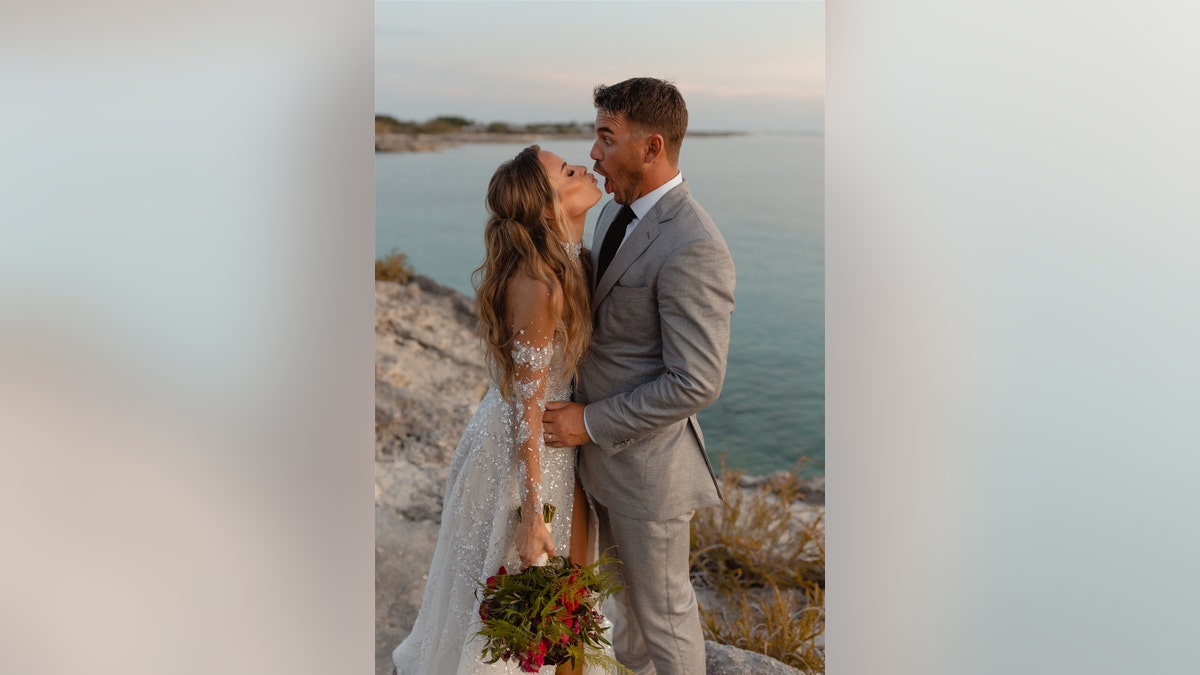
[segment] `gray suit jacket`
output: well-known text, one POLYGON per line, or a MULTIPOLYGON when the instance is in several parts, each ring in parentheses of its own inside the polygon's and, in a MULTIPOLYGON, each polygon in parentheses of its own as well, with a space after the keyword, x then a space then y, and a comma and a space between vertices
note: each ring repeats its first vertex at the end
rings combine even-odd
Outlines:
MULTIPOLYGON (((586 417, 594 441, 580 448, 580 478, 585 490, 610 510, 635 519, 663 520, 721 502, 720 491, 705 451, 703 437, 695 414, 718 399, 724 379, 734 301, 735 271, 726 243, 710 217, 692 197, 685 182, 668 192, 644 217, 618 251, 603 278, 596 280, 593 297, 594 329, 592 348, 580 366, 576 399, 587 404, 586 417)), ((599 216, 592 249, 594 264, 606 232, 621 206, 610 201, 599 216)))

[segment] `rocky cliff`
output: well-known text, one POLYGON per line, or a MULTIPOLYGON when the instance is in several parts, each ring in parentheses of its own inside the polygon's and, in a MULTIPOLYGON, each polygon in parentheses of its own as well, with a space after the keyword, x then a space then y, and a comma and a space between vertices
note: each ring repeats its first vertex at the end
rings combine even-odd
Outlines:
MULTIPOLYGON (((410 284, 376 281, 376 475, 375 498, 376 528, 376 675, 391 673, 390 651, 410 632, 421 602, 425 578, 436 543, 448 463, 461 433, 486 390, 488 378, 475 328, 477 317, 472 300, 419 274, 410 284)), ((801 672, 770 658, 710 641, 707 646, 708 673, 796 673, 801 672)))

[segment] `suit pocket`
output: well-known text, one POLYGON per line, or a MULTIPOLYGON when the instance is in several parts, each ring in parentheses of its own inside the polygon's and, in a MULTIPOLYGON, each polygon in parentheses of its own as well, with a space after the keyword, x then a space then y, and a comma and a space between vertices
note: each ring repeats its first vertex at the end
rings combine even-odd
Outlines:
POLYGON ((610 292, 610 298, 616 302, 625 303, 641 303, 645 304, 652 303, 654 299, 653 293, 653 289, 649 287, 635 287, 613 286, 610 292))
POLYGON ((612 333, 624 342, 634 337, 644 340, 657 337, 659 330, 659 320, 656 296, 652 287, 632 287, 614 286, 603 305, 602 316, 612 333))

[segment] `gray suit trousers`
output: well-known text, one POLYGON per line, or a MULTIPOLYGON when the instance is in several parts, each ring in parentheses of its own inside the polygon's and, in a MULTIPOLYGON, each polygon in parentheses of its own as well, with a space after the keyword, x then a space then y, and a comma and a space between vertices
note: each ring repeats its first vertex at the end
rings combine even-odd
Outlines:
POLYGON ((690 524, 694 511, 666 520, 637 520, 610 511, 600 504, 593 502, 598 519, 600 550, 616 546, 611 554, 618 558, 621 583, 624 587, 606 606, 614 627, 613 644, 616 658, 638 675, 689 675, 705 673, 705 647, 696 598, 689 576, 690 524))

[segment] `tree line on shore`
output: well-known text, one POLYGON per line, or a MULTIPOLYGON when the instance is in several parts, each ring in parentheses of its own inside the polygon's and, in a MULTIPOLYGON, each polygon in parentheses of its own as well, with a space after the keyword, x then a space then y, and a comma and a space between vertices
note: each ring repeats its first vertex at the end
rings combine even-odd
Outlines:
MULTIPOLYGON (((409 136, 455 134, 521 134, 591 136, 594 132, 594 122, 537 122, 525 124, 516 124, 502 121, 482 122, 455 115, 441 115, 421 122, 413 120, 401 120, 389 115, 376 113, 375 118, 375 135, 405 135, 409 136)), ((688 136, 728 136, 741 135, 745 132, 727 131, 702 131, 688 130, 688 136)))
POLYGON ((526 124, 516 124, 500 121, 496 121, 485 123, 454 115, 442 115, 421 122, 413 120, 401 120, 389 115, 375 114, 375 134, 384 134, 431 135, 453 133, 478 133, 521 134, 526 133, 549 134, 592 134, 595 125, 591 122, 542 122, 526 124))

